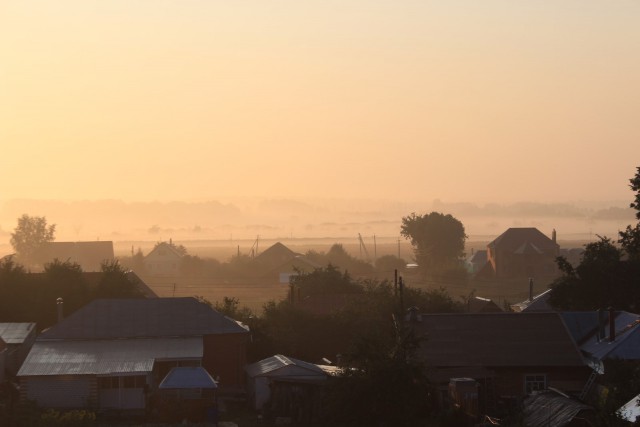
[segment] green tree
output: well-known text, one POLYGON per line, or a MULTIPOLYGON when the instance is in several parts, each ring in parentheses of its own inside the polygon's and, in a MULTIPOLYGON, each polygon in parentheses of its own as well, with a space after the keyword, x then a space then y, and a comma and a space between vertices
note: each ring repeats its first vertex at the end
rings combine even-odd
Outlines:
POLYGON ((639 221, 633 228, 631 225, 627 226, 626 230, 619 233, 619 242, 630 258, 640 259, 640 167, 638 167, 635 176, 630 179, 630 187, 635 193, 634 201, 630 203, 630 207, 636 210, 635 216, 639 221))
POLYGON ((410 240, 413 247, 416 261, 421 271, 428 276, 438 275, 456 266, 464 255, 465 242, 467 238, 463 224, 452 215, 435 212, 429 214, 421 215, 412 214, 402 218, 401 235, 410 240))
POLYGON ((117 260, 103 262, 101 265, 102 276, 97 286, 95 294, 97 298, 137 298, 142 297, 142 293, 133 281, 130 280, 125 269, 120 264, 117 260))
POLYGON ((356 337, 351 348, 343 357, 343 371, 336 377, 329 380, 325 394, 325 416, 332 425, 351 426, 373 425, 378 426, 410 426, 423 425, 431 411, 431 389, 427 376, 426 365, 415 355, 422 339, 415 336, 411 328, 403 326, 402 322, 391 321, 387 317, 386 328, 371 330, 366 334, 356 337))
POLYGON ((55 240, 55 224, 47 225, 47 221, 45 217, 31 216, 24 214, 18 219, 18 223, 11 236, 10 243, 16 252, 19 260, 28 265, 34 262, 33 256, 40 247, 45 243, 55 240))

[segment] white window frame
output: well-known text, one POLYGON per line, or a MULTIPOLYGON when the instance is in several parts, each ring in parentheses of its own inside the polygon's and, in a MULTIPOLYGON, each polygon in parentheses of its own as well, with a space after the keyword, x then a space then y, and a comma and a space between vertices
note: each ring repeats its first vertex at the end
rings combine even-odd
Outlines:
POLYGON ((547 388, 548 381, 547 380, 547 374, 539 373, 534 373, 530 374, 525 374, 523 379, 524 387, 524 391, 526 395, 530 394, 534 391, 543 390, 547 388))

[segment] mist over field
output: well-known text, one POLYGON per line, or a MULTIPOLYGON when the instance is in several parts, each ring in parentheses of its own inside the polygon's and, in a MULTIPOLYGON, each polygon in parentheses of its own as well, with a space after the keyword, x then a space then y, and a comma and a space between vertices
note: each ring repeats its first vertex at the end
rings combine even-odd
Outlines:
POLYGON ((475 241, 489 241, 510 227, 536 227, 548 235, 556 228, 560 240, 592 240, 598 235, 614 236, 633 221, 633 214, 626 201, 593 202, 485 204, 465 203, 451 203, 439 200, 427 201, 406 201, 359 199, 304 199, 238 198, 195 202, 127 202, 118 200, 68 201, 15 199, 3 202, 0 206, 0 252, 10 254, 9 238, 18 217, 24 213, 46 217, 49 223, 56 224, 56 241, 111 240, 116 243, 116 251, 130 250, 130 242, 147 242, 151 245, 156 242, 171 239, 182 242, 201 242, 190 246, 207 246, 207 241, 221 241, 232 246, 241 241, 264 240, 327 239, 338 242, 356 241, 359 233, 373 246, 373 235, 378 243, 395 243, 398 239, 402 217, 414 212, 423 213, 434 211, 452 214, 464 223, 470 246, 475 241))

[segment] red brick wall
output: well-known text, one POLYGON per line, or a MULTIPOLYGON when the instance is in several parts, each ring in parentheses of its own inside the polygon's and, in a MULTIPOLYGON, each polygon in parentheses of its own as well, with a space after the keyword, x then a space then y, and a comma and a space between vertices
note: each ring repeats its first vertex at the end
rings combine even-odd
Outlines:
POLYGON ((244 367, 247 362, 247 346, 249 338, 249 333, 244 333, 240 334, 228 334, 208 335, 203 338, 204 347, 203 362, 203 366, 214 378, 219 377, 219 386, 220 390, 238 389, 244 389, 245 385, 244 372, 244 367))

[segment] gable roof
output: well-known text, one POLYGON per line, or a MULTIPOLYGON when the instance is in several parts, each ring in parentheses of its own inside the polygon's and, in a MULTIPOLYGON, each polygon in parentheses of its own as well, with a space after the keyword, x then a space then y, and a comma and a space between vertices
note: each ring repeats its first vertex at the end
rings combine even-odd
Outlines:
POLYGON ((182 254, 179 253, 172 244, 165 242, 160 242, 143 258, 148 259, 153 258, 159 256, 163 257, 167 255, 171 255, 175 258, 182 258, 182 254))
POLYGON ((476 366, 487 367, 584 366, 586 363, 559 315, 555 313, 477 313, 475 314, 422 314, 421 321, 412 323, 416 332, 427 338, 419 350, 419 354, 427 364, 433 367, 463 367, 476 366))
POLYGON ((247 366, 245 369, 249 377, 263 376, 266 375, 273 374, 285 367, 294 366, 300 368, 305 371, 309 371, 307 375, 322 376, 326 375, 325 371, 317 365, 311 363, 288 357, 278 354, 262 360, 253 364, 247 366))
POLYGON ((541 232, 537 228, 531 227, 525 227, 521 228, 509 228, 486 246, 493 249, 498 248, 509 252, 528 253, 534 253, 551 252, 556 253, 559 249, 559 245, 541 232))
POLYGON ((293 251, 280 242, 277 242, 258 255, 255 260, 263 265, 275 268, 283 264, 288 262, 292 259, 299 255, 293 251))
POLYGON ((0 339, 1 339, 8 344, 22 344, 29 336, 34 330, 36 323, 0 323, 0 339))
POLYGON ((237 322, 223 315, 208 305, 191 297, 181 298, 121 299, 102 299, 94 300, 51 328, 42 333, 39 340, 76 339, 106 339, 129 338, 187 336, 198 336, 214 334, 247 333, 248 331, 237 322))

